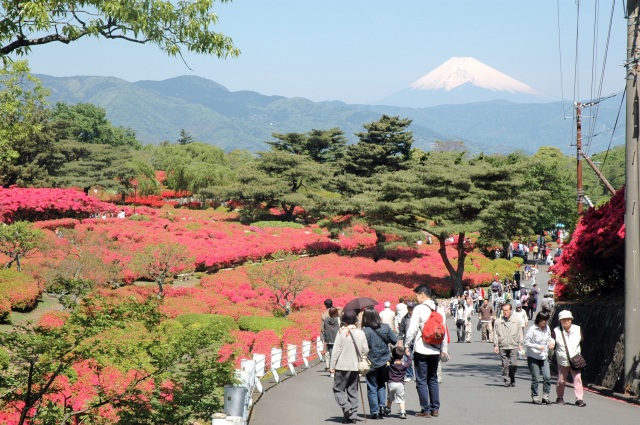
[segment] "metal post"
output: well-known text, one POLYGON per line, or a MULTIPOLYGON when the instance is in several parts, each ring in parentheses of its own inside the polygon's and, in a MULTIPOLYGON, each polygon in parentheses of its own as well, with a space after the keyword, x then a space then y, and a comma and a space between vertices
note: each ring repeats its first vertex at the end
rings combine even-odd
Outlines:
POLYGON ((576 130, 577 166, 577 208, 579 216, 583 213, 583 188, 582 165, 582 146, 581 123, 581 116, 582 106, 580 102, 576 102, 575 106, 576 110, 576 130))
POLYGON ((640 63, 640 53, 638 45, 639 30, 638 15, 639 0, 628 0, 627 5, 628 27, 626 77, 626 159, 625 214, 625 336, 625 352, 624 369, 626 377, 630 377, 634 363, 640 355, 640 242, 639 175, 638 151, 639 147, 639 121, 637 76, 640 63))

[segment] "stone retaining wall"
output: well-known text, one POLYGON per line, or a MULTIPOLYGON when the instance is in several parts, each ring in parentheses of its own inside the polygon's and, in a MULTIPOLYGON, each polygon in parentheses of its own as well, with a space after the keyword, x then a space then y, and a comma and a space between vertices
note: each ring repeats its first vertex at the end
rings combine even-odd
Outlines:
POLYGON ((586 383, 605 388, 612 392, 633 395, 637 400, 640 381, 640 365, 636 362, 635 376, 627 382, 632 382, 625 389, 624 362, 624 305, 599 306, 591 304, 587 305, 573 304, 557 304, 551 320, 552 329, 559 325, 558 315, 561 310, 570 310, 574 317, 573 323, 581 327, 584 339, 581 348, 588 365, 583 371, 583 378, 586 383))

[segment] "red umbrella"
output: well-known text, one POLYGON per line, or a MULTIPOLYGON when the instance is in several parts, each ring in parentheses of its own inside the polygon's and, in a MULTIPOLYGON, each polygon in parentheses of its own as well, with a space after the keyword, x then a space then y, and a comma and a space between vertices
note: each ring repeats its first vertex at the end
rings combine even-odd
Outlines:
POLYGON ((350 301, 345 305, 344 310, 359 310, 364 308, 370 306, 378 305, 379 303, 371 298, 367 297, 360 297, 350 301))

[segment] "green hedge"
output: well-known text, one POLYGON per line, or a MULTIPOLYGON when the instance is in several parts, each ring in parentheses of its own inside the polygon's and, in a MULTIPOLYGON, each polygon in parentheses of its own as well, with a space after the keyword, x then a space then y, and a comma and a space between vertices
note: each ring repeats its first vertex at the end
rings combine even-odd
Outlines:
POLYGON ((306 227, 299 223, 292 222, 274 221, 259 221, 250 224, 250 226, 254 226, 260 228, 289 228, 300 229, 306 227))
POLYGON ((238 321, 238 325, 240 329, 249 331, 258 332, 262 330, 269 329, 273 330, 280 335, 284 329, 293 325, 295 323, 285 318, 252 316, 243 316, 238 321))
POLYGON ((24 311, 28 311, 35 307, 41 292, 36 281, 31 276, 9 269, 0 270, 0 315, 7 314, 9 309, 14 309, 24 311))
POLYGON ((203 314, 189 313, 177 316, 175 319, 184 325, 199 324, 205 325, 212 324, 229 331, 238 329, 238 326, 233 318, 229 316, 208 314, 203 314))

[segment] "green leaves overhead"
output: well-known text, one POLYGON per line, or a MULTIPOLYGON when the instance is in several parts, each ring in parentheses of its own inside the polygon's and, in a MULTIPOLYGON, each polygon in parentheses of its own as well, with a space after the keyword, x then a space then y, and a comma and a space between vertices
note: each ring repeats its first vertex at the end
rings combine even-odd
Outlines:
MULTIPOLYGON (((182 49, 196 53, 214 55, 219 58, 234 57, 240 53, 230 38, 211 30, 218 21, 218 16, 213 11, 215 0, 185 0, 177 2, 157 0, 104 0, 74 1, 54 0, 50 1, 0 0, 0 57, 11 54, 26 55, 32 47, 53 42, 69 43, 84 37, 119 39, 142 44, 154 44, 170 56, 182 55, 182 49)), ((221 4, 231 0, 219 0, 221 4)))

